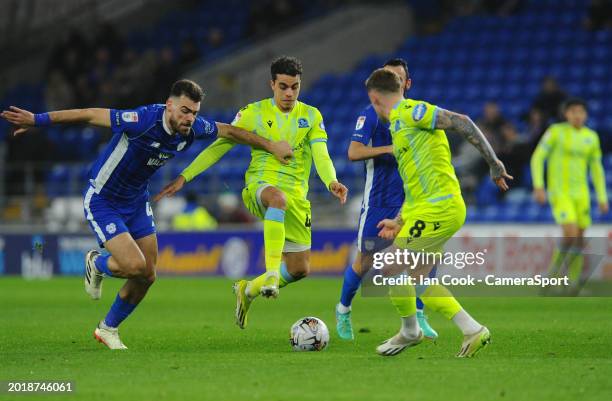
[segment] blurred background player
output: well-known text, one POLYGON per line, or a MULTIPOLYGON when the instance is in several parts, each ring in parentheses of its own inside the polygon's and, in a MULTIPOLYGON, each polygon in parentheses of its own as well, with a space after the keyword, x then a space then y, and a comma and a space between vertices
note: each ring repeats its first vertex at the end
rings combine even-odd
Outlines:
POLYGON ((600 212, 606 214, 609 208, 605 177, 601 159, 602 154, 599 138, 596 132, 585 126, 588 117, 586 102, 578 98, 571 98, 565 102, 563 110, 566 121, 551 125, 540 141, 531 159, 531 166, 535 200, 542 205, 546 203, 547 194, 544 188, 544 164, 547 159, 547 181, 548 197, 556 223, 561 226, 563 237, 554 251, 549 269, 549 275, 569 274, 571 293, 578 294, 584 259, 582 252, 585 246, 584 235, 585 231, 591 224, 589 187, 588 182, 588 170, 590 170, 600 212))
MULTIPOLYGON (((260 294, 266 297, 277 297, 279 288, 308 276, 310 265, 311 230, 311 211, 308 199, 308 180, 313 159, 317 171, 326 188, 344 204, 347 196, 348 189, 337 181, 334 167, 327 150, 327 135, 321 114, 316 108, 298 101, 303 64, 296 58, 283 56, 273 61, 270 68, 273 97, 247 105, 237 113, 232 125, 254 131, 259 135, 289 142, 293 150, 293 158, 289 164, 284 166, 264 152, 254 149, 251 154, 251 161, 245 176, 245 187, 242 193, 244 203, 251 213, 263 220, 265 261, 266 272, 250 281, 242 280, 234 284, 234 291, 237 297, 236 322, 243 329, 247 324, 247 314, 252 300, 260 294)), ((174 194, 185 184, 214 164, 236 144, 232 141, 219 139, 204 151, 182 172, 180 176, 162 190, 155 199, 174 194)))
POLYGON ((172 229, 176 231, 207 231, 216 229, 219 226, 216 220, 204 206, 199 204, 198 201, 197 194, 190 190, 185 196, 185 205, 182 211, 174 216, 172 220, 172 229))
MULTIPOLYGON (((452 164, 448 142, 444 129, 456 131, 477 148, 489 166, 491 175, 497 186, 504 191, 508 189, 505 179, 511 179, 483 134, 469 117, 442 109, 425 102, 404 98, 401 80, 394 72, 379 68, 371 74, 366 83, 369 98, 380 119, 389 122, 394 152, 404 186, 405 198, 402 208, 396 219, 384 219, 379 224, 381 238, 394 239, 394 244, 385 251, 394 253, 396 249, 408 249, 414 252, 441 252, 445 243, 463 226, 466 215, 466 209, 452 164)), ((384 356, 395 356, 408 347, 419 344, 423 338, 423 333, 418 324, 416 316, 416 295, 420 296, 425 305, 441 313, 456 324, 465 337, 457 357, 472 357, 491 340, 489 330, 470 316, 443 285, 432 285, 415 290, 413 285, 395 285, 389 289, 390 297, 400 316, 402 322, 400 331, 377 347, 377 354, 384 356)), ((433 265, 423 263, 411 267, 411 276, 416 277, 428 275, 433 265)), ((407 269, 405 265, 399 269, 394 265, 390 265, 387 274, 398 274, 407 269)))
POLYGON ((109 144, 100 155, 90 170, 89 183, 84 195, 84 208, 85 216, 100 245, 109 252, 103 255, 93 249, 86 255, 85 290, 95 300, 100 299, 103 275, 127 279, 106 316, 94 330, 94 337, 111 349, 126 349, 118 334, 118 325, 129 316, 144 297, 156 278, 155 270, 158 252, 156 232, 153 215, 148 199, 148 180, 154 173, 178 152, 185 151, 197 140, 217 136, 270 150, 281 162, 292 153, 286 143, 273 143, 257 135, 230 125, 207 120, 197 115, 204 95, 199 85, 190 80, 179 80, 173 84, 166 104, 154 104, 127 110, 96 108, 67 110, 36 114, 14 107, 2 112, 2 117, 20 127, 14 134, 20 134, 30 127, 66 123, 83 123, 110 128, 114 134, 109 144))
MULTIPOLYGON (((353 264, 346 267, 342 287, 340 301, 336 306, 337 331, 340 338, 350 340, 354 338, 351 317, 351 303, 371 263, 371 255, 392 244, 377 237, 378 231, 377 224, 382 220, 396 218, 404 199, 403 185, 398 171, 388 124, 380 121, 373 107, 369 104, 358 116, 348 151, 348 158, 352 161, 364 160, 366 180, 358 227, 357 254, 353 264)), ((395 58, 384 63, 384 68, 396 73, 400 79, 404 93, 410 89, 411 81, 406 60, 395 58)), ((417 318, 425 337, 434 340, 438 337, 437 333, 428 323, 423 311, 423 302, 417 297, 417 318)), ((431 277, 436 275, 436 267, 431 270, 431 277)))

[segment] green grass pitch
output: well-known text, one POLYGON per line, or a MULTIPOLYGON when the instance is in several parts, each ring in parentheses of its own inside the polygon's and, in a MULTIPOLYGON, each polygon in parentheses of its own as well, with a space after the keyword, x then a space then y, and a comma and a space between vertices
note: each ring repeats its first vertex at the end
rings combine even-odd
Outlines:
POLYGON ((430 313, 430 322, 441 334, 437 344, 426 342, 395 357, 385 358, 375 355, 374 346, 398 330, 399 321, 387 298, 355 298, 354 321, 357 330, 366 329, 354 342, 343 342, 335 336, 334 308, 341 283, 339 278, 310 278, 283 289, 278 300, 256 299, 249 316, 249 328, 238 330, 233 321, 234 300, 229 279, 160 278, 135 313, 121 327, 122 339, 130 349, 124 352, 110 352, 91 337, 98 320, 104 316, 122 280, 105 279, 102 301, 93 301, 87 298, 80 278, 55 278, 49 281, 25 281, 19 278, 0 278, 0 380, 73 380, 76 391, 70 395, 0 395, 1 400, 43 399, 48 400, 294 400, 607 400, 612 399, 612 318, 612 298, 466 298, 461 300, 467 310, 491 329, 493 343, 475 358, 463 360, 454 358, 461 341, 460 332, 440 316, 430 313), (330 328, 331 342, 324 352, 298 353, 290 351, 288 336, 290 325, 307 314, 322 318, 330 328))

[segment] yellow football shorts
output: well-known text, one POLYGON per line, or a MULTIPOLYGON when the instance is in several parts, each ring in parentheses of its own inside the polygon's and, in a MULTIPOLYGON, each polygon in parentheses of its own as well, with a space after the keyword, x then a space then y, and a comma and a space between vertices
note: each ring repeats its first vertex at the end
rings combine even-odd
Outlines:
POLYGON ((576 224, 579 228, 584 229, 591 225, 590 202, 588 198, 572 198, 568 196, 558 196, 550 198, 550 202, 552 211, 555 221, 558 225, 569 224, 576 224))
MULTIPOLYGON (((299 199, 286 195, 287 202, 287 206, 284 223, 285 227, 285 239, 286 243, 283 252, 300 252, 311 248, 311 209, 310 202, 306 199, 299 199)), ((245 205, 250 212, 263 221, 266 210, 261 201, 261 193, 266 187, 274 185, 262 181, 246 185, 242 192, 242 197, 245 205)))
POLYGON ((416 252, 442 252, 445 244, 463 226, 466 216, 466 207, 460 193, 439 203, 424 207, 408 207, 406 203, 402 208, 402 217, 404 224, 394 243, 397 248, 404 249, 409 249, 416 252))

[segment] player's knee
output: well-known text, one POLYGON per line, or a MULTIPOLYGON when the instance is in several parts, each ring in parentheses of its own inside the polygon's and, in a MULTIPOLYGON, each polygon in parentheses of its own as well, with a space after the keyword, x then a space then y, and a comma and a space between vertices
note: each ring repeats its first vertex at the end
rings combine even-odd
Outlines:
POLYGON ((295 268, 290 272, 293 277, 297 280, 303 279, 304 278, 308 275, 310 271, 309 266, 308 264, 302 264, 295 266, 295 268))
POLYGON ((575 236, 573 236, 570 234, 565 234, 561 240, 561 246, 564 248, 568 248, 572 247, 576 244, 577 240, 575 236))
POLYGON ((155 282, 157 277, 156 274, 157 256, 153 256, 150 260, 147 260, 147 273, 146 278, 149 283, 149 285, 151 285, 155 282))
POLYGON ((157 277, 156 274, 156 270, 153 268, 147 272, 147 274, 144 278, 145 283, 149 286, 150 286, 155 282, 157 277))
POLYGON ((564 238, 571 239, 573 242, 579 235, 579 230, 576 224, 566 224, 565 226, 564 224, 562 229, 564 238))
POLYGON ((147 271, 155 273, 155 272, 157 265, 157 258, 155 255, 154 257, 148 258, 146 259, 147 271))
POLYGON ((353 270, 357 275, 361 275, 362 268, 361 263, 360 257, 357 257, 353 263, 351 267, 353 270))
POLYGON ((269 197, 268 206, 269 207, 271 207, 279 209, 286 210, 287 204, 286 196, 280 191, 276 191, 269 197))
POLYGON ((125 261, 123 266, 127 273, 130 278, 140 277, 141 278, 145 277, 149 274, 149 270, 145 259, 141 257, 133 257, 125 261))

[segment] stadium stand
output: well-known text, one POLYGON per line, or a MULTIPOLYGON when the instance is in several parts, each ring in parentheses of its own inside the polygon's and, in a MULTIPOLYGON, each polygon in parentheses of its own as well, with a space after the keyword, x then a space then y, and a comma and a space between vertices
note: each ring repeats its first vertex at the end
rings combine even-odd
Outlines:
MULTIPOLYGON (((523 149, 532 149, 546 124, 555 120, 541 121, 532 108, 542 89, 542 82, 549 76, 557 79, 564 94, 586 98, 590 108, 589 126, 598 131, 604 152, 604 168, 608 171, 607 184, 612 188, 612 116, 605 111, 612 110, 612 101, 607 95, 612 89, 612 30, 588 30, 582 24, 589 11, 588 3, 575 0, 527 0, 513 15, 475 14, 451 19, 439 33, 411 36, 394 53, 364 58, 351 72, 323 76, 301 95, 301 100, 318 107, 324 115, 329 136, 329 148, 340 179, 350 187, 353 195, 359 193, 363 185, 362 163, 351 163, 345 156, 358 111, 368 103, 363 83, 370 72, 392 56, 408 59, 413 84, 409 94, 410 98, 423 99, 445 108, 464 112, 475 120, 482 116, 485 103, 496 102, 514 141, 525 145, 523 149)), ((266 34, 266 27, 253 26, 253 16, 242 0, 230 0, 232 7, 226 7, 226 2, 215 2, 187 11, 178 11, 164 18, 149 31, 129 33, 126 47, 141 55, 151 50, 161 52, 168 47, 175 56, 192 51, 189 61, 206 62, 225 55, 243 42, 247 33, 266 34), (209 28, 231 26, 219 35, 209 28), (175 42, 176 31, 183 42, 175 42), (185 26, 200 26, 189 31, 185 26)), ((523 160, 512 173, 518 178, 506 197, 499 196, 485 172, 481 172, 469 197, 468 222, 553 222, 549 207, 536 204, 531 198, 530 173, 523 160)), ((51 148, 56 151, 55 159, 71 162, 57 164, 45 174, 46 194, 50 197, 73 195, 78 183, 86 173, 85 163, 105 139, 105 133, 88 128, 86 132, 75 127, 63 129, 53 128, 46 131, 51 148)), ((237 193, 241 190, 243 173, 248 163, 249 149, 237 147, 207 173, 208 180, 194 180, 192 190, 204 194, 230 190, 237 193)), ((35 112, 45 110, 43 85, 20 85, 8 93, 0 102, 2 108, 9 104, 26 104, 35 112)), ((196 148, 173 161, 173 167, 154 177, 150 191, 156 191, 196 156, 196 148)), ((235 110, 207 110, 207 116, 226 123, 232 120, 235 110)), ((306 7, 307 2, 299 1, 293 6, 310 12, 307 17, 316 15, 317 7, 306 7)), ((594 206, 594 222, 612 222, 612 214, 602 217, 594 206)), ((319 194, 326 190, 314 179, 310 190, 319 194)), ((0 140, 8 131, 7 122, 0 120, 0 140)), ((457 142, 451 142, 456 154, 457 142)))
MULTIPOLYGON (((612 30, 587 31, 580 25, 588 13, 588 3, 579 1, 539 1, 531 0, 515 15, 500 17, 488 15, 475 15, 453 19, 439 34, 410 38, 393 54, 367 58, 349 74, 322 77, 301 99, 318 106, 325 117, 330 137, 330 148, 341 178, 350 183, 352 174, 362 175, 360 170, 353 169, 349 162, 343 163, 350 139, 348 134, 354 127, 357 112, 368 102, 362 83, 371 71, 381 65, 387 58, 402 57, 408 60, 413 84, 409 94, 410 98, 423 99, 448 109, 461 111, 475 118, 480 117, 484 102, 493 101, 498 103, 505 117, 517 126, 522 135, 527 135, 527 125, 524 121, 545 77, 552 76, 563 81, 563 86, 568 94, 588 99, 590 110, 589 125, 599 133, 602 146, 607 154, 604 158, 604 167, 608 172, 612 167, 612 157, 609 153, 612 136, 612 119, 606 111, 612 108, 606 89, 611 90, 612 71, 607 67, 612 59, 612 30)), ((553 222, 549 206, 541 206, 532 201, 530 194, 530 176, 528 166, 524 166, 522 172, 523 179, 513 184, 513 188, 504 199, 498 197, 495 187, 486 176, 481 177, 476 193, 476 204, 472 204, 468 211, 468 222, 500 221, 553 222)), ((594 222, 604 222, 603 218, 595 212, 594 222)), ((612 216, 608 215, 604 221, 612 221, 612 216)), ((608 186, 612 183, 608 173, 608 186)))

